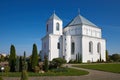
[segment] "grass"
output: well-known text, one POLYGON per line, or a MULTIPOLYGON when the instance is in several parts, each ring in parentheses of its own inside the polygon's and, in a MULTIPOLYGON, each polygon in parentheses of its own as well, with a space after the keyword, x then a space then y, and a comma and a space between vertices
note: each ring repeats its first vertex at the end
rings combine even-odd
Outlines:
POLYGON ((91 69, 104 71, 116 73, 120 73, 120 63, 110 63, 112 64, 107 63, 105 64, 90 64, 78 65, 74 65, 75 67, 79 67, 84 68, 91 69))
MULTIPOLYGON (((37 76, 35 77, 40 76, 76 76, 85 75, 89 73, 89 72, 81 70, 71 69, 72 68, 68 68, 66 69, 64 70, 66 71, 62 70, 63 71, 59 70, 61 71, 57 70, 51 70, 45 73, 38 73, 28 72, 28 75, 32 77, 33 76, 37 76)), ((12 73, 14 72, 9 72, 7 76, 10 77, 20 77, 21 75, 21 73, 20 72, 16 72, 12 73)), ((3 76, 6 76, 5 72, 4 74, 3 72, 3 76)), ((2 76, 2 73, 0 73, 0 76, 2 76)))

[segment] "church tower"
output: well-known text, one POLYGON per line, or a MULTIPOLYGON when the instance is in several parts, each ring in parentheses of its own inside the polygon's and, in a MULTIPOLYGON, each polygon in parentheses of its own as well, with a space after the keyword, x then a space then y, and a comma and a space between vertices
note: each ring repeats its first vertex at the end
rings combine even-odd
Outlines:
POLYGON ((62 35, 62 24, 63 24, 61 19, 60 19, 54 12, 48 20, 46 24, 46 34, 60 35, 62 35))

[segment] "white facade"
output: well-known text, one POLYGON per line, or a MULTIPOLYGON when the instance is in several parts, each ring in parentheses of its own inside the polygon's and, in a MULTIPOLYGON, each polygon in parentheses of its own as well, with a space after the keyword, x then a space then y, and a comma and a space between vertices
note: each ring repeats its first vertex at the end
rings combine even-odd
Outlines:
POLYGON ((61 57, 62 58, 66 59, 68 63, 71 60, 77 60, 79 55, 79 57, 83 63, 90 62, 95 62, 99 60, 103 60, 106 61, 105 51, 106 49, 106 43, 105 39, 102 39, 102 33, 101 28, 99 28, 94 24, 89 21, 80 15, 76 16, 67 26, 63 28, 63 24, 61 19, 54 13, 48 20, 46 24, 46 36, 42 38, 42 60, 44 60, 44 56, 47 55, 49 60, 50 61, 55 58, 61 57))

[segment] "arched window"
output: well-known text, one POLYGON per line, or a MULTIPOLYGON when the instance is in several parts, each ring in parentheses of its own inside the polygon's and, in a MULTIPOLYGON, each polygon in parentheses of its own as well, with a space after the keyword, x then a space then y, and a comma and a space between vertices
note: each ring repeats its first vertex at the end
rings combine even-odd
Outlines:
POLYGON ((73 41, 71 44, 71 54, 74 54, 75 50, 75 43, 73 41))
POLYGON ((89 52, 92 53, 93 53, 93 42, 91 40, 89 43, 89 52))
POLYGON ((60 27, 59 23, 56 23, 56 30, 59 31, 59 25, 60 27))
POLYGON ((99 42, 97 45, 97 52, 100 53, 101 53, 101 44, 99 42))

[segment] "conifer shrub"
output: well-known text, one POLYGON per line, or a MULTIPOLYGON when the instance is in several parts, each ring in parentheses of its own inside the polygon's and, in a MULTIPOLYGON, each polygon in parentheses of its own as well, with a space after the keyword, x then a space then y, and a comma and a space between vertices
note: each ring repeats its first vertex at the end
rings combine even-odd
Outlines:
POLYGON ((21 80, 28 80, 28 75, 26 70, 22 70, 21 76, 21 80))
POLYGON ((4 80, 3 79, 0 75, 0 80, 4 80))
POLYGON ((53 68, 58 68, 62 66, 62 64, 66 63, 66 60, 65 60, 61 58, 55 58, 50 62, 50 66, 51 70, 53 68))
POLYGON ((44 58, 44 71, 47 72, 48 72, 49 67, 48 62, 48 57, 46 55, 44 58))
POLYGON ((41 69, 37 66, 35 66, 34 71, 36 73, 38 73, 40 70, 41 69))

